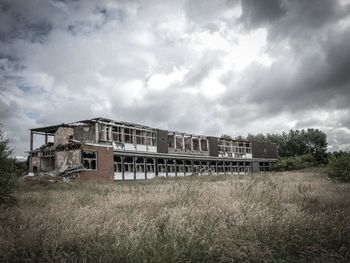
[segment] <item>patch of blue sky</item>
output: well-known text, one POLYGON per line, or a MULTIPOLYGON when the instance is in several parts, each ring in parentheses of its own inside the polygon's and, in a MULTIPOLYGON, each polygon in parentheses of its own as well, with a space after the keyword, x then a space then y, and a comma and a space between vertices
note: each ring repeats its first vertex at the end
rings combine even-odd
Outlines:
POLYGON ((36 112, 30 112, 26 113, 26 116, 31 119, 37 119, 40 115, 40 113, 36 112))

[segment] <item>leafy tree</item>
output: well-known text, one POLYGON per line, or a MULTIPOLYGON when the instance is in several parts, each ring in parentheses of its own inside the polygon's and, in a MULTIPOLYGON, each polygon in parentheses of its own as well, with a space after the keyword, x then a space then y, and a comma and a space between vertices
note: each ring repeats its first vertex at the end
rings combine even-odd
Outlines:
POLYGON ((252 141, 263 143, 269 143, 269 141, 265 135, 261 133, 255 135, 251 134, 248 134, 247 139, 247 140, 252 141))
POLYGON ((315 156, 315 158, 319 161, 325 160, 327 156, 326 152, 327 148, 327 143, 326 134, 323 132, 317 129, 308 129, 306 134, 305 135, 306 139, 306 143, 308 151, 315 156))
POLYGON ((14 190, 15 185, 18 174, 18 170, 16 164, 16 160, 12 156, 12 151, 8 145, 9 140, 5 139, 4 130, 0 123, 0 205, 10 205, 15 203, 15 199, 12 194, 14 190))
POLYGON ((255 135, 251 134, 248 135, 247 139, 253 141, 264 143, 273 143, 277 144, 278 153, 280 157, 287 157, 300 156, 310 154, 314 156, 319 162, 328 158, 326 153, 327 147, 326 134, 318 129, 309 129, 305 130, 303 129, 301 130, 290 130, 288 133, 284 132, 281 134, 267 134, 265 135, 260 133, 255 135))

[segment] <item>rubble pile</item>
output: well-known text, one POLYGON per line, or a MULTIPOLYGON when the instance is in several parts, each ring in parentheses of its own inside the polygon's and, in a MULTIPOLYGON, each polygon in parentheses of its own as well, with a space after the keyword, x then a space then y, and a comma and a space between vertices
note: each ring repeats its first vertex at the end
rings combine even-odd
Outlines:
POLYGON ((51 171, 35 173, 30 172, 27 176, 27 177, 31 177, 35 176, 44 177, 48 178, 53 181, 61 180, 65 181, 69 181, 78 177, 79 176, 79 172, 84 171, 87 169, 82 165, 67 165, 66 162, 66 158, 65 162, 59 169, 51 171), (57 180, 52 180, 53 178, 57 180))

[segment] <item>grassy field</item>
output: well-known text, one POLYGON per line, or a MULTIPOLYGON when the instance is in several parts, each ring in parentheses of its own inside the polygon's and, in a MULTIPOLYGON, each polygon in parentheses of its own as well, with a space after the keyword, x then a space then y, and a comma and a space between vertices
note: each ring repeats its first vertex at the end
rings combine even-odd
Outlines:
POLYGON ((19 204, 14 208, 0 210, 0 261, 11 262, 208 262, 350 262, 350 185, 330 182, 320 169, 307 171, 258 175, 190 177, 130 182, 100 183, 66 183, 20 182, 16 194, 19 204))

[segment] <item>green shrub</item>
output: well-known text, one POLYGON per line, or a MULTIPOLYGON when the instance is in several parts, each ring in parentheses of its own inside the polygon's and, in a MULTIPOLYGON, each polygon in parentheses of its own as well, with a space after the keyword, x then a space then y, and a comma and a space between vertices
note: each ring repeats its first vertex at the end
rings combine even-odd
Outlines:
POLYGON ((331 157, 329 161, 328 172, 328 176, 332 179, 342 182, 346 182, 349 183, 350 181, 350 153, 349 153, 339 156, 335 156, 331 157))
POLYGON ((273 165, 272 170, 277 171, 285 171, 302 169, 315 166, 318 164, 314 156, 310 154, 309 154, 304 155, 291 157, 281 158, 273 165))
POLYGON ((16 164, 16 160, 10 156, 12 156, 12 152, 8 146, 8 140, 4 140, 4 131, 0 124, 0 205, 10 205, 15 203, 15 199, 12 194, 14 190, 16 181, 18 176, 18 170, 16 164))

